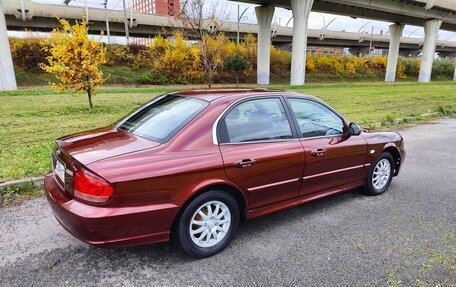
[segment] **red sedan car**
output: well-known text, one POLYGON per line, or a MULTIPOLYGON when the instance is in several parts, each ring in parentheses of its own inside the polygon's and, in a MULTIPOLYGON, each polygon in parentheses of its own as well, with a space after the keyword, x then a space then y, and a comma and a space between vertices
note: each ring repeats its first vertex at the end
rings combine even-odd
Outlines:
POLYGON ((368 194, 379 195, 386 191, 393 177, 398 174, 405 155, 403 140, 399 134, 392 132, 365 132, 316 97, 291 92, 259 89, 236 90, 182 91, 159 96, 111 126, 75 134, 58 139, 52 153, 52 171, 45 179, 48 200, 57 219, 66 230, 84 242, 107 247, 120 247, 168 241, 171 237, 188 254, 198 257, 210 256, 224 249, 232 238, 241 220, 252 218, 293 206, 315 199, 363 186, 368 194))

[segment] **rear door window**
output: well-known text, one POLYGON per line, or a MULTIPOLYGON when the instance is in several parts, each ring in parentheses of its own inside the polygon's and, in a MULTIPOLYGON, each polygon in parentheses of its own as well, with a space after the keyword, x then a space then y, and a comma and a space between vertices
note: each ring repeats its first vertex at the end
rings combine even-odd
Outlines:
POLYGON ((282 103, 279 98, 270 98, 268 99, 258 99, 250 100, 240 103, 230 110, 221 123, 221 143, 236 143, 288 139, 293 138, 291 127, 282 103))

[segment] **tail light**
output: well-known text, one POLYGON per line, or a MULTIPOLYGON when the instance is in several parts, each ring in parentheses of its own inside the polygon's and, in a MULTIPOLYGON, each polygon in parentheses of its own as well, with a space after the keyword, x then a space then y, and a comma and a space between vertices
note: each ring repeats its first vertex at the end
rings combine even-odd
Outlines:
POLYGON ((99 203, 106 202, 113 194, 113 187, 107 182, 101 178, 97 176, 86 171, 77 171, 74 176, 73 183, 74 181, 74 196, 87 201, 92 202, 99 203))

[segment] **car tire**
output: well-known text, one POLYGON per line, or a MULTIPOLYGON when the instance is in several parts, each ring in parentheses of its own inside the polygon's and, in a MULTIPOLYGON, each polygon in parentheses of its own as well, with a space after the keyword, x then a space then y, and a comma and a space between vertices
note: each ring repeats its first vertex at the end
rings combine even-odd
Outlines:
POLYGON ((187 254, 193 257, 201 258, 211 256, 221 251, 228 245, 239 225, 240 217, 239 205, 233 196, 225 191, 213 190, 204 193, 193 199, 189 204, 185 206, 181 214, 176 223, 173 238, 175 243, 187 254))
POLYGON ((367 194, 372 195, 379 195, 384 193, 388 188, 392 180, 394 171, 394 160, 391 154, 387 152, 383 152, 373 165, 365 181, 365 190, 367 194))

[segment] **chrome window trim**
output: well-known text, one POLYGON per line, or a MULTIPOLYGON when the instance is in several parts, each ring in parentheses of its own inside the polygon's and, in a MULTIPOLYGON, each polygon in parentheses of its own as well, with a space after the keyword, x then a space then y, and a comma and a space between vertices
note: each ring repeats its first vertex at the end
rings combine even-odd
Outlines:
POLYGON ((222 143, 218 144, 221 146, 224 145, 231 145, 248 144, 263 143, 276 142, 280 142, 298 140, 307 140, 323 138, 330 138, 334 137, 347 136, 347 134, 342 134, 338 135, 335 135, 319 136, 303 138, 303 137, 294 138, 286 139, 275 139, 271 140, 253 141, 240 142, 230 143, 222 143))
POLYGON ((224 145, 234 145, 247 144, 264 143, 282 142, 286 142, 290 141, 299 140, 299 138, 292 138, 288 139, 274 139, 270 140, 252 141, 241 142, 227 143, 222 143, 218 144, 221 146, 224 145))
MULTIPOLYGON (((291 92, 279 92, 275 93, 271 93, 266 95, 262 94, 257 94, 246 97, 239 99, 232 103, 223 110, 217 118, 214 123, 212 127, 212 141, 214 145, 235 145, 244 144, 267 143, 282 142, 287 141, 300 140, 304 140, 345 136, 349 135, 347 133, 336 135, 327 135, 310 137, 306 137, 298 136, 297 138, 283 139, 279 139, 256 141, 241 142, 231 143, 219 143, 217 137, 217 130, 218 124, 221 119, 227 112, 232 107, 238 103, 247 99, 251 99, 256 98, 263 96, 268 96, 284 97, 286 101, 288 97, 289 98, 293 98, 306 100, 310 100, 322 104, 318 101, 314 100, 313 96, 302 94, 298 94, 291 92)), ((344 118, 336 111, 327 105, 323 105, 338 116, 344 123, 344 118)))
POLYGON ((316 136, 310 137, 298 137, 298 139, 303 140, 315 139, 324 138, 329 138, 345 136, 349 135, 345 133, 343 133, 345 134, 331 135, 316 136))

